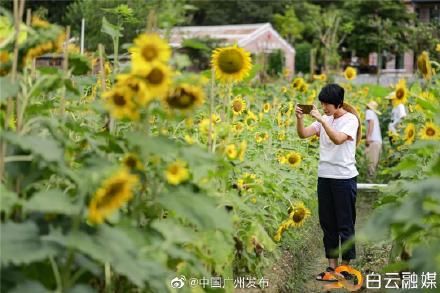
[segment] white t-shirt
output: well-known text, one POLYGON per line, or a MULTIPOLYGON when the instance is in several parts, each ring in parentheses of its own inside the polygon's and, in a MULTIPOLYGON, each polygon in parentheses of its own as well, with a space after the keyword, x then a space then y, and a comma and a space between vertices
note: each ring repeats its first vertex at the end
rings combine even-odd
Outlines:
POLYGON ((318 177, 338 179, 347 179, 355 177, 359 174, 356 168, 356 162, 355 158, 356 148, 356 141, 357 131, 359 124, 357 117, 353 114, 348 112, 334 120, 334 116, 330 116, 324 115, 323 118, 335 131, 346 133, 349 137, 344 143, 337 145, 333 143, 320 123, 316 121, 311 125, 318 131, 320 139, 320 159, 318 169, 318 177))
POLYGON ((370 109, 367 109, 366 112, 365 119, 367 122, 366 129, 366 133, 368 133, 368 121, 371 120, 373 121, 373 129, 371 135, 371 141, 382 143, 381 131, 380 128, 379 121, 378 117, 376 113, 370 109))
POLYGON ((391 122, 388 127, 389 131, 393 132, 397 132, 396 128, 399 123, 403 117, 404 118, 406 116, 406 112, 405 108, 403 104, 400 104, 392 109, 391 118, 391 122))

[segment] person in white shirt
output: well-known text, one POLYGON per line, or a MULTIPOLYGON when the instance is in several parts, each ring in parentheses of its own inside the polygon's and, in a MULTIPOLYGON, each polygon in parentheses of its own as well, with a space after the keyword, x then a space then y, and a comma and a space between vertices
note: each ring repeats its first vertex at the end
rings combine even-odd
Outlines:
MULTIPOLYGON (((303 113, 300 107, 295 107, 297 122, 297 132, 300 138, 306 138, 315 135, 319 136, 320 146, 320 156, 318 168, 318 181, 317 188, 319 217, 324 236, 323 239, 325 251, 325 255, 328 260, 329 265, 326 270, 316 276, 316 280, 329 281, 336 280, 331 273, 338 265, 340 242, 341 246, 348 241, 353 239, 355 232, 357 181, 358 173, 355 160, 356 148, 361 138, 361 125, 357 114, 354 108, 344 103, 344 89, 336 84, 327 84, 320 92, 318 97, 321 103, 324 116, 315 108, 309 113, 316 121, 309 126, 304 128, 303 113)), ((351 259, 356 257, 354 241, 342 253, 342 265, 348 265, 351 259)))
POLYGON ((367 107, 365 115, 365 119, 367 124, 366 131, 366 147, 365 152, 368 163, 368 167, 367 174, 370 181, 374 178, 379 160, 380 155, 382 147, 382 139, 378 115, 381 115, 381 112, 377 110, 378 106, 377 102, 371 101, 365 106, 367 107))
MULTIPOLYGON (((399 104, 395 106, 394 106, 391 113, 391 120, 388 126, 388 130, 391 137, 393 134, 397 134, 397 128, 402 119, 407 115, 404 104, 399 104)), ((395 93, 394 91, 384 98, 391 100, 394 99, 395 93)))

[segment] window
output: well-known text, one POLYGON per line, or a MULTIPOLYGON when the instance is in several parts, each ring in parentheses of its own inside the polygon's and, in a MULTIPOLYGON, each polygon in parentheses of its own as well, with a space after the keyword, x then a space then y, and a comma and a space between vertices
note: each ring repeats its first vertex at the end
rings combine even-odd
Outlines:
POLYGON ((395 57, 395 69, 404 69, 404 53, 397 53, 395 57))

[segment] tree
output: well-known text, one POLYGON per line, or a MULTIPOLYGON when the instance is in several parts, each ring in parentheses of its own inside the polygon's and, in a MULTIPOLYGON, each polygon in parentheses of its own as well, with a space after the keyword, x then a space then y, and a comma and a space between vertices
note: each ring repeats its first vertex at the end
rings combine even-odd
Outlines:
POLYGON ((192 14, 191 25, 212 25, 235 24, 245 24, 271 22, 273 14, 283 12, 286 6, 292 2, 291 0, 263 1, 259 0, 239 0, 217 1, 195 0, 191 0, 188 2, 197 8, 197 11, 192 14))
POLYGON ((393 1, 371 0, 367 1, 359 0, 346 1, 345 9, 355 25, 352 32, 347 39, 347 46, 351 49, 355 50, 361 56, 365 56, 372 52, 378 52, 379 55, 384 51, 393 53, 404 52, 411 37, 410 34, 414 16, 406 7, 403 1, 393 1))
POLYGON ((106 10, 115 8, 120 5, 125 4, 133 11, 133 21, 124 24, 124 30, 121 38, 120 43, 131 43, 134 37, 140 33, 146 28, 148 15, 150 11, 155 11, 154 16, 155 16, 157 28, 168 29, 173 26, 186 22, 185 12, 193 7, 187 5, 185 0, 152 0, 148 1, 142 0, 111 0, 101 1, 77 0, 69 6, 64 21, 71 24, 73 34, 79 37, 81 26, 80 28, 81 19, 85 18, 86 25, 85 36, 85 47, 89 50, 96 50, 98 43, 103 43, 108 48, 113 47, 112 40, 103 33, 101 31, 103 17, 105 16, 110 23, 118 23, 118 15, 106 12, 106 10))
POLYGON ((297 17, 293 6, 288 6, 283 15, 278 13, 274 14, 273 18, 275 29, 279 32, 281 36, 287 39, 289 43, 294 44, 296 40, 302 39, 302 33, 304 29, 304 25, 297 17))

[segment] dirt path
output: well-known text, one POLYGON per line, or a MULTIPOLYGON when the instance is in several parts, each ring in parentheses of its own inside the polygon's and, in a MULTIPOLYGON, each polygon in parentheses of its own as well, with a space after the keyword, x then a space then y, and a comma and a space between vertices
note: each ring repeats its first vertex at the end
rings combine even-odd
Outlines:
MULTIPOLYGON (((361 271, 364 276, 371 271, 378 271, 385 265, 390 248, 388 245, 379 244, 375 245, 367 245, 356 243, 357 255, 357 259, 352 262, 351 265, 358 270, 361 271)), ((303 286, 303 290, 293 291, 294 292, 308 292, 312 293, 317 292, 328 292, 323 287, 323 282, 319 282, 314 280, 315 275, 323 271, 329 265, 323 254, 322 232, 318 224, 318 228, 316 232, 316 245, 314 245, 314 249, 310 256, 311 261, 305 271, 308 280, 303 286)), ((373 192, 358 192, 356 206, 357 215, 356 224, 356 231, 360 230, 368 218, 372 211, 374 202, 377 196, 377 194, 373 192)), ((348 292, 345 290, 335 289, 330 292, 348 292)), ((366 292, 365 288, 356 292, 366 292)), ((376 290, 374 292, 380 292, 382 291, 376 290)))
MULTIPOLYGON (((313 220, 301 228, 303 231, 301 240, 292 244, 287 243, 282 248, 281 256, 265 274, 265 278, 270 280, 269 288, 263 289, 236 289, 235 293, 311 293, 326 292, 323 287, 323 282, 314 281, 315 275, 324 270, 328 265, 327 260, 323 253, 322 232, 316 215, 313 220), (301 242, 301 246, 292 246, 297 244, 301 242)), ((375 244, 367 245, 356 243, 357 255, 357 259, 353 261, 351 265, 358 270, 361 271, 364 276, 371 271, 378 272, 386 263, 390 247, 382 244, 375 244)), ((368 218, 372 211, 374 202, 378 195, 373 192, 358 192, 356 207, 357 213, 356 230, 360 229, 368 218)), ((333 290, 330 292, 347 292, 346 290, 333 290)), ((365 288, 356 292, 368 292, 365 288)), ((379 290, 374 291, 378 293, 383 292, 379 290)))

